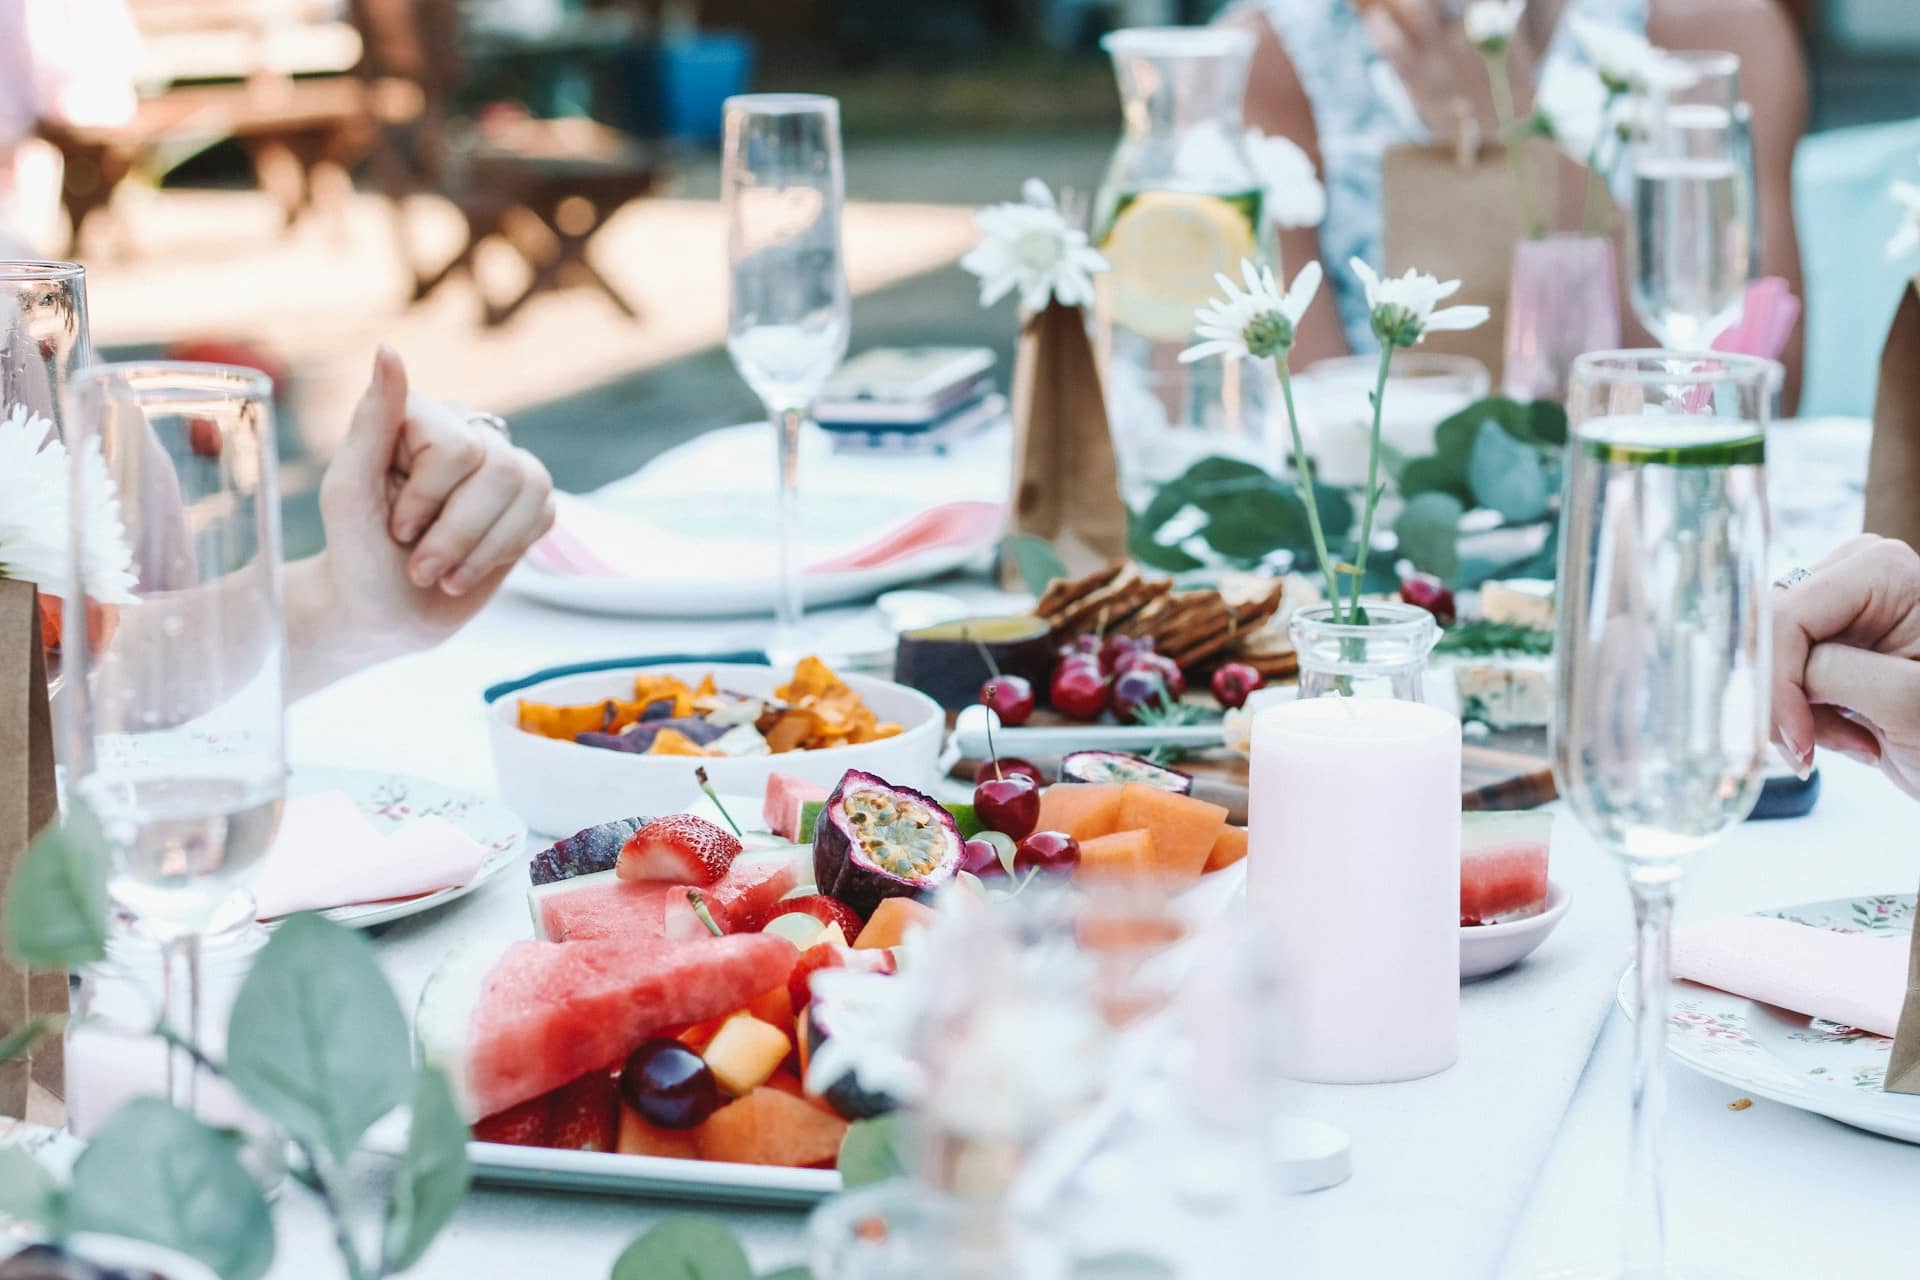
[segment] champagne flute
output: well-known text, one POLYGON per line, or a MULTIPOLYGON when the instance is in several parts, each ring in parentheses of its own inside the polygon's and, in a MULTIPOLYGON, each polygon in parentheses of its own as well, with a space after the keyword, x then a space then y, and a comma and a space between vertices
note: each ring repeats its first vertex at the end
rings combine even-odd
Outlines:
MULTIPOLYGON (((94 810, 110 846, 112 898, 161 947, 163 1022, 195 1041, 200 1040, 200 941, 218 921, 252 907, 237 879, 267 853, 285 794, 283 707, 284 626, 281 594, 279 501, 270 381, 255 371, 210 364, 97 364, 74 375, 67 392, 67 435, 76 461, 72 469, 72 558, 82 587, 65 601, 70 680, 63 717, 66 790, 94 810), (135 580, 128 601, 108 584, 130 558, 135 580), (175 971, 185 965, 185 1022, 175 1021, 175 971)), ((168 1096, 191 1110, 195 1102, 194 1070, 178 1073, 169 1057, 168 1096)))
POLYGON ((1631 158, 1634 182, 1632 218, 1627 246, 1631 303, 1642 324, 1667 348, 1701 351, 1740 317, 1754 261, 1755 219, 1751 146, 1737 99, 1737 69, 1731 83, 1724 71, 1687 90, 1650 97, 1643 129, 1634 141, 1631 158))
POLYGON ((777 457, 776 528, 779 582, 774 643, 767 647, 776 665, 801 657, 802 584, 798 532, 798 454, 801 431, 814 399, 845 355, 850 330, 850 304, 842 257, 843 178, 837 101, 831 97, 801 94, 738 95, 725 101, 722 197, 727 213, 731 287, 727 346, 736 369, 764 404, 775 432, 777 457))
POLYGON ((1572 367, 1568 407, 1572 433, 1560 531, 1556 706, 1550 736, 1558 791, 1589 834, 1623 861, 1637 918, 1632 1142, 1623 1276, 1676 1275, 1665 1269, 1661 1150, 1671 910, 1688 859, 1746 816, 1759 793, 1768 755, 1770 662, 1764 445, 1775 365, 1754 357, 1644 351, 1583 354, 1572 367))

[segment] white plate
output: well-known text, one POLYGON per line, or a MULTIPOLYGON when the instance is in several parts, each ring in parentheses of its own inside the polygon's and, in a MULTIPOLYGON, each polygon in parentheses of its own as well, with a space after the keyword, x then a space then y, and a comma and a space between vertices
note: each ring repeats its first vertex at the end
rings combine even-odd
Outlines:
POLYGON ((1547 907, 1539 915, 1498 924, 1461 927, 1460 969, 1462 980, 1472 980, 1492 975, 1515 965, 1536 950, 1554 930, 1569 908, 1570 894, 1558 883, 1550 880, 1547 907))
MULTIPOLYGON (((1806 1016, 1690 982, 1675 981, 1670 994, 1668 1047, 1673 1056, 1695 1070, 1749 1094, 1819 1114, 1867 1131, 1920 1144, 1920 1096, 1885 1093, 1883 1086, 1892 1043, 1888 1038, 1806 1016)), ((1913 929, 1915 895, 1891 895, 1803 904, 1761 914, 1837 931, 1903 934, 1913 929)), ((1618 986, 1617 1001, 1631 1019, 1636 968, 1629 965, 1618 986)))
POLYGON ((659 815, 679 811, 695 791, 694 767, 704 765, 716 790, 730 794, 763 795, 768 775, 782 771, 830 789, 848 768, 866 769, 901 785, 925 788, 933 784, 945 719, 942 708, 918 691, 881 679, 849 673, 843 677, 881 720, 901 723, 905 731, 894 737, 869 743, 759 757, 702 759, 626 753, 549 738, 518 729, 518 701, 569 704, 632 697, 636 674, 675 675, 691 686, 711 672, 720 688, 766 696, 789 675, 770 666, 694 663, 628 668, 556 677, 499 698, 489 708, 488 721, 499 794, 537 832, 560 837, 599 823, 639 815, 659 815))
POLYGON ((802 1169, 607 1153, 585 1152, 474 1142, 467 1145, 475 1181, 521 1186, 741 1205, 807 1207, 842 1190, 840 1173, 832 1170, 802 1169))
POLYGON ((287 783, 291 794, 310 794, 335 790, 344 791, 380 830, 392 830, 415 818, 437 815, 489 850, 489 855, 471 882, 411 899, 333 908, 322 913, 331 920, 355 928, 365 928, 436 909, 465 895, 521 859, 527 832, 526 824, 502 804, 425 779, 403 774, 304 765, 295 767, 287 783))

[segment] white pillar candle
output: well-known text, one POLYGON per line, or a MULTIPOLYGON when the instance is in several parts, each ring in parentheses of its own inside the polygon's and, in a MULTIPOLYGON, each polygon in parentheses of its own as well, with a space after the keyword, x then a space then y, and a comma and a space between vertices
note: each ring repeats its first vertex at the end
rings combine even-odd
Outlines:
POLYGON ((1251 740, 1248 895, 1255 927, 1275 949, 1275 1057, 1288 1076, 1316 1082, 1365 1083, 1413 1079, 1444 1070, 1458 1057, 1461 734, 1458 719, 1434 707, 1396 700, 1331 696, 1271 706, 1255 715, 1251 740))

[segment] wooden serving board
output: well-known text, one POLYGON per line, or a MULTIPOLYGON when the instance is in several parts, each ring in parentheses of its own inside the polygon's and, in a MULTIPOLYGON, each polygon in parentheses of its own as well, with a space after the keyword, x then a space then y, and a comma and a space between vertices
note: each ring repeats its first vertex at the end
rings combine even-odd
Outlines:
MULTIPOLYGON (((1463 745, 1462 803, 1465 810, 1512 810, 1536 808, 1557 798, 1544 729, 1494 731, 1488 738, 1468 739, 1463 745)), ((1194 795, 1229 808, 1231 822, 1245 822, 1248 791, 1248 761, 1225 749, 1186 756, 1172 766, 1195 777, 1194 795)), ((1030 724, 1053 727, 1075 723, 1045 709, 1036 711, 1030 724)), ((952 776, 971 781, 978 762, 964 759, 955 768, 952 776)), ((1035 760, 1050 775, 1054 760, 1035 760)))

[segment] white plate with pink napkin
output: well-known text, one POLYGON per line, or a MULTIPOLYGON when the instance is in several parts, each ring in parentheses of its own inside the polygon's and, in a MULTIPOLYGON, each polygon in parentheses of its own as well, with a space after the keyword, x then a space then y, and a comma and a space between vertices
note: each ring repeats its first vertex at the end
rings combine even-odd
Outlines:
POLYGON ((319 910, 336 922, 361 929, 430 910, 461 897, 518 861, 526 840, 526 825, 506 806, 428 780, 407 775, 303 765, 293 771, 276 843, 249 880, 261 918, 267 922, 301 910, 319 910))
MULTIPOLYGON (((1909 942, 1915 919, 1915 895, 1826 900, 1758 915, 1684 925, 1674 932, 1669 1051, 1688 1066, 1747 1093, 1820 1114, 1875 1133, 1920 1144, 1920 1096, 1886 1093, 1883 1087, 1896 1023, 1906 991, 1909 942)), ((1631 1015, 1635 969, 1629 966, 1618 988, 1619 1003, 1631 1015)))
MULTIPOLYGON (((764 423, 716 430, 665 453, 637 473, 587 495, 558 494, 555 528, 535 545, 507 581, 519 593, 560 607, 631 616, 737 616, 772 611, 778 592, 772 431, 764 423)), ((798 516, 804 599, 809 606, 848 602, 961 568, 990 553, 1005 529, 1010 466, 1008 434, 1002 427, 956 443, 947 454, 836 453, 825 435, 810 427, 801 442, 798 516)))

